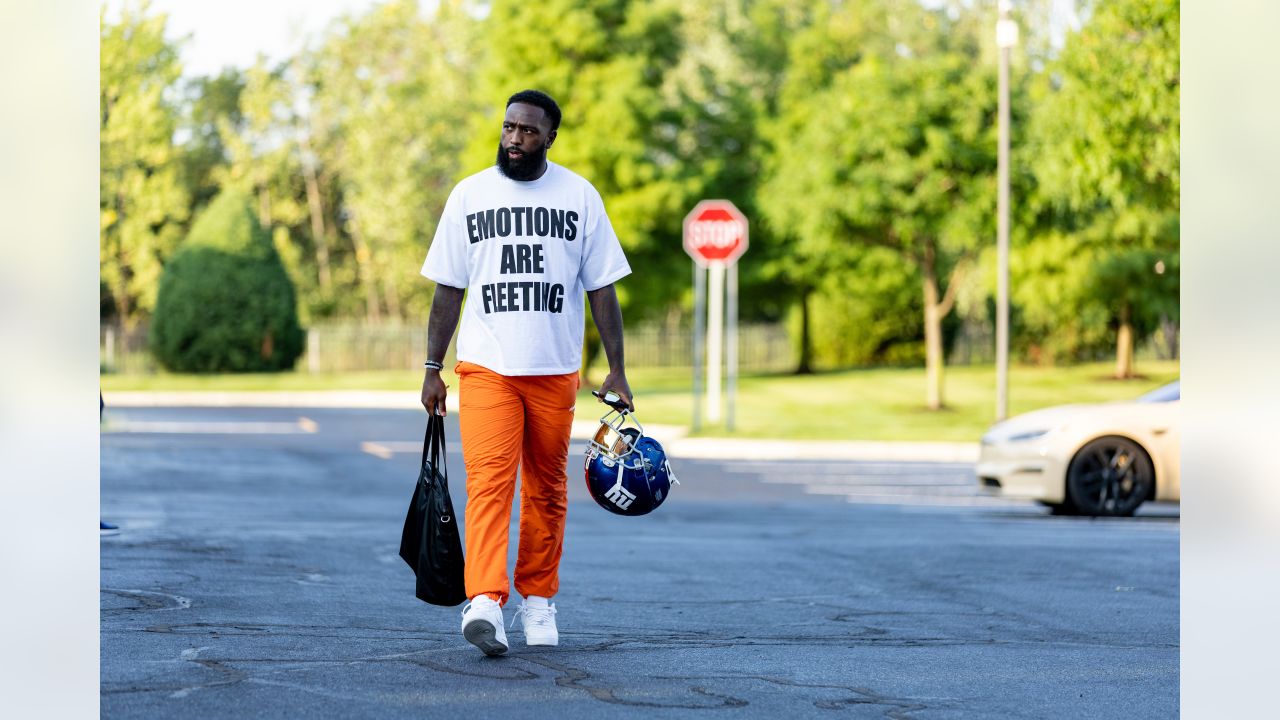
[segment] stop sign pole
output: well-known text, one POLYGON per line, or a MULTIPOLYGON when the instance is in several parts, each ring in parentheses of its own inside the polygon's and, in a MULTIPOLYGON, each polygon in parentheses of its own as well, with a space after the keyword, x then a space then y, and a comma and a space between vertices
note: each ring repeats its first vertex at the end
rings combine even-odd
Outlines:
POLYGON ((721 373, 725 364, 722 352, 725 347, 725 281, 728 274, 728 412, 725 427, 731 432, 734 428, 737 370, 737 259, 746 251, 748 243, 748 220, 731 202, 726 200, 703 200, 685 217, 683 238, 684 248, 694 261, 695 312, 693 362, 693 430, 701 429, 700 402, 701 398, 702 324, 704 301, 704 288, 709 285, 707 353, 707 390, 706 412, 709 422, 718 423, 721 419, 721 373), (708 282, 702 282, 705 269, 708 282))

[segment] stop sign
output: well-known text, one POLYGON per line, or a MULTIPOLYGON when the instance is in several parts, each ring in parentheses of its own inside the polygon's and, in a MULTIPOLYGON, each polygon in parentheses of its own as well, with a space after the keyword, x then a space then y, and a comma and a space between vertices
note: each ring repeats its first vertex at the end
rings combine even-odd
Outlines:
POLYGON ((748 248, 748 220, 729 200, 702 200, 684 219, 683 241, 685 250, 699 265, 720 264, 728 265, 734 263, 748 248))

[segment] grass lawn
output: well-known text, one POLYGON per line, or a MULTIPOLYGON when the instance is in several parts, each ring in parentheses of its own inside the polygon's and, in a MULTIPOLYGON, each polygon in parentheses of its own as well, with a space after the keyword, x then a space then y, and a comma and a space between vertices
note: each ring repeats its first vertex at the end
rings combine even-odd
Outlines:
MULTIPOLYGON (((995 375, 993 366, 947 368, 945 378, 946 409, 936 412, 925 410, 925 375, 923 369, 865 369, 800 376, 757 376, 740 378, 735 433, 736 437, 883 440, 976 441, 994 420, 995 375)), ((1130 399, 1179 377, 1178 362, 1147 362, 1138 366, 1146 378, 1121 382, 1108 377, 1112 364, 1091 364, 1060 368, 1016 367, 1010 371, 1010 413, 1015 414, 1053 405, 1130 399)), ((637 395, 637 411, 641 420, 686 425, 692 421, 689 372, 662 375, 644 372, 629 378, 637 395)), ((704 425, 703 435, 724 435, 724 428, 704 425)))
MULTIPOLYGON (((402 390, 421 387, 422 370, 389 370, 339 373, 310 373, 303 371, 276 373, 221 374, 213 375, 179 374, 123 375, 105 374, 101 376, 101 388, 107 392, 210 392, 233 391, 270 391, 275 392, 345 390, 402 390)), ((456 388, 456 379, 450 372, 445 381, 456 388)))
MULTIPOLYGON (((944 395, 949 408, 932 413, 924 408, 925 376, 923 368, 851 370, 803 376, 777 375, 741 377, 739 381, 735 436, 753 438, 948 441, 976 441, 994 419, 995 374, 992 366, 947 368, 944 395)), ((1010 407, 1012 415, 1051 405, 1131 399, 1179 377, 1178 361, 1140 361, 1142 379, 1118 381, 1108 377, 1113 364, 1105 363, 1052 368, 1016 366, 1010 372, 1010 407)), ((416 393, 422 379, 420 370, 325 374, 293 373, 201 376, 160 374, 145 376, 102 376, 104 391, 299 391, 322 390, 408 390, 416 393)), ((690 371, 686 369, 636 369, 629 372, 640 420, 647 423, 689 425, 691 421, 690 371)), ((724 427, 704 424, 702 435, 726 436, 724 427)), ((585 410, 595 401, 584 386, 578 406, 585 410)), ((446 373, 446 383, 456 389, 456 378, 446 373)), ((605 373, 600 369, 591 375, 598 382, 605 373)))

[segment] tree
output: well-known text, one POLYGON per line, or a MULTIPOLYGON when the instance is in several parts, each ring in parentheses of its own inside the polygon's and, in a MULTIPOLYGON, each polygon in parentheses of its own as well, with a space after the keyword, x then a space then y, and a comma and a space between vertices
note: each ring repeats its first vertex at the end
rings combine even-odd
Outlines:
MULTIPOLYGON (((603 197, 609 217, 633 268, 645 268, 617 286, 620 303, 629 320, 661 314, 677 296, 672 277, 687 278, 687 265, 679 259, 681 217, 687 211, 693 165, 682 161, 679 155, 699 150, 692 138, 678 138, 683 122, 664 90, 681 51, 679 5, 672 0, 647 3, 636 0, 555 0, 537 5, 496 0, 483 29, 486 36, 503 40, 487 46, 478 70, 478 108, 470 124, 470 138, 461 175, 471 174, 493 164, 507 97, 526 88, 540 89, 556 99, 564 114, 550 158, 588 179, 603 197)), ((584 348, 584 368, 590 365, 600 348, 599 338, 589 328, 584 348)))
POLYGON ((348 312, 361 312, 369 322, 425 316, 430 302, 429 286, 413 271, 420 266, 459 167, 459 157, 466 136, 459 131, 473 110, 471 86, 476 24, 462 2, 442 2, 434 12, 424 15, 417 2, 390 2, 373 7, 367 14, 340 19, 320 46, 301 59, 299 71, 310 116, 299 130, 298 139, 313 234, 322 240, 323 176, 327 172, 339 195, 336 219, 350 245, 350 251, 316 243, 333 262, 333 284, 350 283, 360 306, 342 308, 348 312))
POLYGON ((219 191, 219 174, 231 159, 223 136, 229 126, 238 132, 244 121, 240 103, 245 86, 245 76, 237 69, 227 68, 215 76, 195 78, 186 82, 179 133, 187 139, 180 145, 184 175, 184 183, 190 190, 191 207, 197 210, 204 207, 219 191))
POLYGON ((1098 4, 1084 29, 1069 37, 1060 58, 1049 67, 1051 84, 1034 117, 1035 171, 1043 198, 1043 212, 1052 216, 1060 234, 1056 242, 1058 265, 1070 267, 1066 272, 1080 279, 1064 294, 1063 303, 1045 313, 1069 328, 1078 316, 1101 315, 1109 320, 1116 346, 1116 377, 1133 376, 1133 343, 1153 332, 1161 317, 1177 317, 1179 225, 1179 7, 1176 0, 1119 0, 1098 4))
POLYGON ((164 263, 180 240, 188 213, 189 196, 182 181, 182 168, 172 140, 178 115, 172 96, 181 71, 176 47, 165 39, 166 16, 149 14, 149 3, 125 3, 118 23, 107 23, 105 7, 100 18, 100 260, 103 283, 109 288, 118 322, 132 326, 155 306, 157 284, 164 263))
POLYGON ((153 354, 166 369, 182 372, 240 372, 288 370, 303 350, 303 332, 299 326, 294 289, 266 230, 260 224, 247 195, 233 188, 218 195, 195 221, 189 236, 164 270, 150 336, 153 354))
POLYGON ((832 272, 819 279, 813 291, 813 301, 808 310, 810 317, 811 362, 829 367, 869 366, 878 364, 917 365, 924 360, 919 319, 922 314, 920 280, 917 268, 898 253, 886 248, 872 247, 865 250, 853 264, 839 272, 832 272))
POLYGON ((991 49, 983 44, 982 25, 976 16, 949 17, 908 3, 893 5, 892 21, 885 18, 886 6, 868 4, 859 11, 870 14, 846 21, 851 28, 870 26, 878 29, 869 42, 834 50, 834 59, 804 56, 806 63, 797 68, 797 83, 826 82, 823 90, 806 94, 797 89, 789 93, 773 131, 774 157, 761 193, 766 216, 779 235, 790 238, 789 275, 812 289, 823 275, 842 272, 855 265, 869 247, 887 248, 912 264, 920 275, 929 409, 944 407, 942 320, 952 309, 960 278, 975 262, 981 244, 993 235, 995 159, 995 80, 991 49))
MULTIPOLYGON (((662 318, 678 322, 681 307, 691 307, 690 260, 680 251, 683 216, 703 197, 729 198, 756 221, 755 186, 760 173, 758 121, 772 101, 778 74, 782 71, 786 32, 777 22, 794 22, 790 4, 781 0, 719 1, 556 0, 542 5, 497 1, 485 25, 485 35, 504 39, 489 46, 480 70, 483 110, 475 117, 464 172, 470 173, 492 164, 505 98, 526 87, 541 89, 557 99, 565 114, 551 158, 586 177, 599 190, 635 273, 619 284, 619 296, 628 321, 662 318), (523 69, 513 79, 511 68, 523 69)), ((742 264, 743 313, 777 305, 773 293, 755 291, 772 280, 759 272, 754 249, 742 264)), ((588 326, 586 365, 600 348, 588 326)), ((753 243, 768 231, 753 225, 753 243)))
MULTIPOLYGON (((660 275, 671 266, 664 254, 654 253, 655 235, 679 226, 684 197, 676 175, 681 169, 672 139, 658 139, 659 126, 675 124, 662 97, 663 85, 680 52, 679 15, 673 2, 640 3, 629 0, 555 0, 541 6, 498 0, 485 27, 487 36, 510 38, 490 47, 479 73, 484 91, 484 108, 473 121, 466 173, 492 165, 506 98, 525 87, 541 89, 556 99, 565 112, 552 159, 589 179, 604 197, 613 226, 634 265, 643 259, 659 262, 650 275, 660 275), (516 80, 509 74, 512 67, 524 69, 516 80)), ((651 293, 629 284, 619 290, 625 308, 636 291, 652 299, 651 293)))
POLYGON ((322 233, 306 238, 309 203, 304 202, 304 174, 298 151, 296 90, 289 77, 290 62, 270 67, 262 57, 243 74, 238 100, 237 123, 230 115, 219 118, 219 134, 227 160, 214 172, 222 189, 236 188, 255 198, 259 222, 268 231, 292 281, 305 298, 315 301, 316 277, 313 266, 325 267, 327 260, 327 237, 322 233), (314 245, 314 252, 308 259, 302 256, 306 239, 314 245))

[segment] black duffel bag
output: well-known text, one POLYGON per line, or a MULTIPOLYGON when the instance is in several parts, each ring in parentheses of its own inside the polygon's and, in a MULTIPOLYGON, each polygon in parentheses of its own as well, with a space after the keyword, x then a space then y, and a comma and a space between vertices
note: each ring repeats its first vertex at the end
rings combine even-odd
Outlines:
POLYGON ((405 520, 399 554, 414 571, 417 579, 415 595, 419 600, 435 605, 454 606, 466 601, 464 577, 464 557, 458 524, 449 495, 443 418, 432 413, 429 417, 418 479, 405 520))

